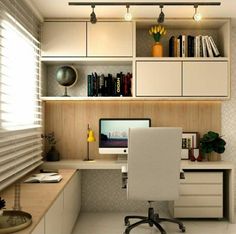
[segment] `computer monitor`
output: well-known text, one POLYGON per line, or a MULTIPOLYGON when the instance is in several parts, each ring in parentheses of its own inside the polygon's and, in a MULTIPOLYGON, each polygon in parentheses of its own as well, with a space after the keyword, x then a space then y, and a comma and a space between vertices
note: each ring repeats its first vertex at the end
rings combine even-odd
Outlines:
POLYGON ((101 118, 99 121, 99 153, 102 154, 128 154, 128 129, 131 128, 147 128, 151 126, 151 119, 147 118, 132 118, 127 119, 121 118, 101 118))

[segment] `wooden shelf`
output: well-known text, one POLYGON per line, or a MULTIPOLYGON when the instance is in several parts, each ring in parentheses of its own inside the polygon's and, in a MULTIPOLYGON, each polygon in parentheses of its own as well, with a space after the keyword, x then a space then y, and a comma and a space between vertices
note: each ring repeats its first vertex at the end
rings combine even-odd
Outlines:
POLYGON ((160 57, 136 57, 135 61, 204 61, 229 61, 229 58, 227 57, 212 57, 214 58, 208 57, 160 57))
POLYGON ((189 96, 183 97, 137 97, 44 97, 46 96, 40 98, 42 99, 40 100, 48 102, 51 101, 76 101, 188 101, 218 101, 227 100, 230 98, 228 97, 187 97, 189 96))

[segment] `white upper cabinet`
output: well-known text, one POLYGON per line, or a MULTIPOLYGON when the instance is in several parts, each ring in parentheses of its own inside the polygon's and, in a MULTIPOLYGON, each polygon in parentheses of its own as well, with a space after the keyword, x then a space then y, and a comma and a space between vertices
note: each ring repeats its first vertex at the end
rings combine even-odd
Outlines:
POLYGON ((181 62, 154 62, 148 61, 150 62, 144 61, 146 62, 137 62, 136 69, 137 81, 136 79, 137 85, 137 96, 181 96, 181 62))
POLYGON ((217 61, 215 62, 211 61, 206 62, 183 62, 183 96, 194 96, 192 97, 202 96, 208 97, 215 96, 224 97, 228 96, 228 81, 229 83, 228 74, 228 62, 223 62, 217 61))
POLYGON ((88 56, 118 56, 123 57, 132 56, 132 22, 98 22, 95 24, 91 24, 89 21, 87 24, 87 48, 88 56))
POLYGON ((42 50, 41 55, 44 56, 86 56, 86 22, 61 22, 44 22, 42 29, 42 50))

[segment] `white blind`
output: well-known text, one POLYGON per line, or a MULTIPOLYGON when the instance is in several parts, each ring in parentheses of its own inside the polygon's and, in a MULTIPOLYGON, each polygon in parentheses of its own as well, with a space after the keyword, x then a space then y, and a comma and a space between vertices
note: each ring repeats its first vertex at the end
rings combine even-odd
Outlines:
POLYGON ((41 103, 40 98, 41 94, 39 53, 40 54, 38 38, 38 31, 39 23, 37 24, 33 16, 29 14, 29 9, 23 5, 22 1, 13 0, 11 1, 1 1, 0 6, 0 190, 7 186, 42 163, 42 143, 41 136, 42 114, 41 103))

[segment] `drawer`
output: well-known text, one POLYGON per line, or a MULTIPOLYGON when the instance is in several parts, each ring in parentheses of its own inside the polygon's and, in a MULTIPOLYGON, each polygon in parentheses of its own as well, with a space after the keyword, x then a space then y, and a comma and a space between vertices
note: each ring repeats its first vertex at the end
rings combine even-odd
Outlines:
POLYGON ((184 175, 185 175, 185 179, 181 179, 180 182, 181 184, 190 183, 199 183, 203 184, 214 183, 223 183, 223 172, 185 172, 184 175))
POLYGON ((174 206, 177 207, 179 206, 184 207, 205 206, 209 207, 214 206, 223 206, 223 197, 221 196, 180 196, 178 200, 174 201, 174 206))
POLYGON ((174 208, 174 217, 188 218, 223 218, 223 208, 221 207, 186 207, 182 208, 180 207, 176 207, 178 208, 174 208))
POLYGON ((180 187, 180 195, 222 195, 223 193, 223 185, 221 184, 181 184, 180 187))

